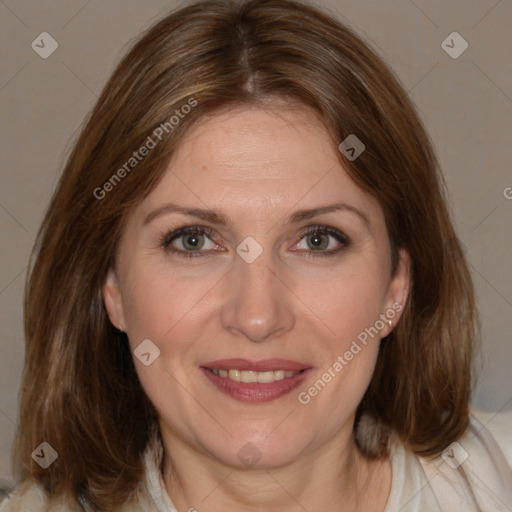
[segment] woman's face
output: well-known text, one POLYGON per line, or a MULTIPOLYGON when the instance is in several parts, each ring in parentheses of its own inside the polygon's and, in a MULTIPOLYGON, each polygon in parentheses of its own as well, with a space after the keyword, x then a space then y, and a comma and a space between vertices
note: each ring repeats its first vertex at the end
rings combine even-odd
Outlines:
POLYGON ((357 186, 349 177, 338 160, 336 148, 322 124, 307 107, 276 112, 254 108, 240 109, 205 119, 185 136, 163 179, 130 216, 120 242, 115 271, 110 272, 104 287, 104 299, 112 322, 127 332, 141 384, 158 412, 164 441, 168 448, 186 446, 233 466, 276 467, 325 447, 340 437, 349 440, 355 411, 371 379, 381 338, 390 333, 389 318, 395 326, 408 288, 407 254, 402 251, 396 276, 390 276, 390 247, 382 211, 377 201, 357 186), (174 233, 187 226, 196 227, 189 233, 174 233), (321 211, 329 204, 340 208, 321 211))

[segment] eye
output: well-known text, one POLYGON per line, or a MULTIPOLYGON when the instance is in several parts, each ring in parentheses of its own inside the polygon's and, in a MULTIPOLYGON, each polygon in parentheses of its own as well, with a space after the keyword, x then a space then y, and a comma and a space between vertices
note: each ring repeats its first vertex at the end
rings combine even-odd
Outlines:
POLYGON ((160 242, 161 246, 173 253, 183 257, 190 257, 202 256, 203 249, 212 249, 218 246, 209 238, 212 234, 213 230, 209 228, 196 226, 186 226, 173 231, 162 238, 160 242), (207 245, 209 240, 210 246, 207 245))
POLYGON ((350 240, 348 236, 336 229, 324 226, 310 226, 307 230, 301 237, 299 244, 297 244, 297 248, 301 242, 306 245, 301 248, 306 250, 306 256, 329 256, 337 253, 349 246, 350 240))
MULTIPOLYGON (((188 258, 206 256, 210 250, 217 248, 217 244, 211 240, 213 229, 207 227, 197 226, 187 226, 175 230, 162 237, 159 244, 168 251, 180 257, 186 257, 188 258)), ((298 251, 312 257, 333 255, 341 251, 350 245, 350 240, 348 236, 336 229, 325 226, 314 225, 307 228, 306 232, 302 234, 299 243, 295 245, 300 249, 306 249, 298 251), (299 248, 300 243, 306 244, 306 247, 299 248)))

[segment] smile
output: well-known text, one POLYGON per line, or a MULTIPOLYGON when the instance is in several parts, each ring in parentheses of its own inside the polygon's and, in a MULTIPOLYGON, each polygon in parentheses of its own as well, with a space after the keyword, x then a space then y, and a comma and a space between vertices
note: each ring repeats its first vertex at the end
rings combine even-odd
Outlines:
POLYGON ((228 378, 236 382, 252 383, 256 382, 261 383, 268 383, 285 379, 285 378, 289 378, 301 372, 298 371, 282 370, 260 372, 235 369, 218 369, 207 369, 217 375, 223 378, 228 378))
POLYGON ((298 386, 306 377, 311 372, 312 368, 304 364, 280 359, 276 359, 261 361, 252 361, 241 359, 231 359, 208 362, 199 368, 217 390, 236 400, 243 402, 261 403, 277 399, 286 395, 298 386))

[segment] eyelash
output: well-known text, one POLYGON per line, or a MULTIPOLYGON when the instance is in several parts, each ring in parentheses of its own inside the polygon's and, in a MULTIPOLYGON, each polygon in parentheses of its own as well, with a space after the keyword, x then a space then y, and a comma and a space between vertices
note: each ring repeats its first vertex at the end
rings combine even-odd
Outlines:
MULTIPOLYGON (((161 237, 159 241, 159 245, 168 251, 180 257, 186 258, 203 257, 207 251, 184 251, 180 249, 171 248, 171 243, 176 239, 189 234, 196 234, 207 235, 209 239, 214 231, 212 228, 200 226, 186 226, 170 232, 161 237)), ((299 242, 305 237, 310 234, 329 235, 333 237, 343 245, 339 248, 326 251, 298 251, 304 252, 306 257, 319 257, 333 256, 349 246, 351 242, 350 238, 339 230, 325 226, 315 225, 307 227, 300 237, 299 242)))

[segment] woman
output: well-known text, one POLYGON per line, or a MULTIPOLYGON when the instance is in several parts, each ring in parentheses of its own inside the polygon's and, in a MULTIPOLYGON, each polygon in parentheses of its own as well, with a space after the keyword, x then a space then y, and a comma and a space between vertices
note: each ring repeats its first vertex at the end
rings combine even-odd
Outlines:
POLYGON ((240 3, 209 1, 192 4, 169 15, 144 34, 114 72, 76 142, 40 230, 25 300, 26 360, 20 404, 20 425, 13 458, 19 484, 0 510, 170 510, 363 511, 510 510, 512 470, 493 436, 468 412, 473 348, 479 336, 471 278, 445 202, 443 179, 431 144, 409 99, 390 70, 351 30, 310 6, 286 0, 251 0, 240 3))

